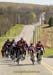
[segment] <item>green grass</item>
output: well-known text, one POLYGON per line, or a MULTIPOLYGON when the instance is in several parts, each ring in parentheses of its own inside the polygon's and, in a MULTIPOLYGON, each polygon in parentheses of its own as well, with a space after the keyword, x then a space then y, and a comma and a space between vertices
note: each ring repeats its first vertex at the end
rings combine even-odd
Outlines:
POLYGON ((45 52, 43 56, 44 57, 53 56, 53 48, 45 48, 45 52))
POLYGON ((5 36, 8 37, 14 37, 20 34, 21 31, 23 27, 23 25, 17 24, 11 28, 6 34, 5 36))
POLYGON ((0 37, 0 50, 2 46, 7 39, 8 38, 11 40, 15 37, 19 35, 22 30, 24 26, 25 25, 19 24, 14 25, 16 26, 11 27, 7 33, 2 37, 0 37))

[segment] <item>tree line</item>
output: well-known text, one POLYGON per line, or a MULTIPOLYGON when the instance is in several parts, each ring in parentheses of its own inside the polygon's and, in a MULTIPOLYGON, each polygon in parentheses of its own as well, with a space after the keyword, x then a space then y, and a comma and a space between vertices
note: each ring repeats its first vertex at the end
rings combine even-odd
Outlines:
POLYGON ((7 32, 10 27, 15 25, 16 24, 31 24, 35 22, 36 20, 36 14, 31 10, 27 8, 28 9, 23 8, 19 8, 19 9, 9 6, 5 8, 4 7, 0 7, 0 36, 6 33, 6 30, 7 32))
MULTIPOLYGON (((17 24, 27 24, 28 25, 28 24, 32 24, 38 21, 40 15, 43 12, 43 10, 45 10, 46 11, 45 9, 42 10, 42 9, 36 8, 35 7, 31 9, 27 7, 21 7, 21 8, 14 7, 9 5, 9 6, 5 7, 0 6, 0 36, 1 36, 3 35, 6 34, 7 31, 8 31, 9 28, 17 24)), ((48 17, 46 16, 48 18, 48 17)), ((48 10, 47 11, 48 11, 48 10)))

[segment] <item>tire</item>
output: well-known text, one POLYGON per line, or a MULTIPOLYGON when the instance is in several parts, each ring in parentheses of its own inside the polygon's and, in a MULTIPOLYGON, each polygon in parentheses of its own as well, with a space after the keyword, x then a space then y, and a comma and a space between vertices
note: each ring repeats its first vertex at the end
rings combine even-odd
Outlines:
POLYGON ((34 65, 35 64, 33 59, 32 64, 34 65))
POLYGON ((19 64, 19 60, 17 63, 19 64))
POLYGON ((32 63, 34 66, 35 62, 35 59, 33 58, 31 58, 32 63))
POLYGON ((16 61, 19 65, 19 59, 18 59, 16 61))
POLYGON ((37 60, 38 64, 41 64, 41 55, 39 53, 37 60))
POLYGON ((16 61, 19 65, 19 62, 21 58, 21 56, 18 56, 16 61))

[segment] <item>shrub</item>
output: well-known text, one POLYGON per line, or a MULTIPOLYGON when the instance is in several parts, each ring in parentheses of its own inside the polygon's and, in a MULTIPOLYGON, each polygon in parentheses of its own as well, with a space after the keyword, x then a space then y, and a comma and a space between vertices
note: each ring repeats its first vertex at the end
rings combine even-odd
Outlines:
POLYGON ((53 17, 51 17, 50 16, 49 21, 48 23, 50 27, 53 26, 53 17))

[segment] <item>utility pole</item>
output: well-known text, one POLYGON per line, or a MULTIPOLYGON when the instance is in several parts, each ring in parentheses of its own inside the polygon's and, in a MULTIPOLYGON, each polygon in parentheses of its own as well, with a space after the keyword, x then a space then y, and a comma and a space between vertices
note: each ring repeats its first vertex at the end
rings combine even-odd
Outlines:
POLYGON ((35 44, 37 40, 37 34, 35 33, 37 33, 36 29, 36 25, 33 27, 35 27, 33 31, 33 44, 35 44))
POLYGON ((35 30, 33 30, 33 45, 35 42, 35 30))

